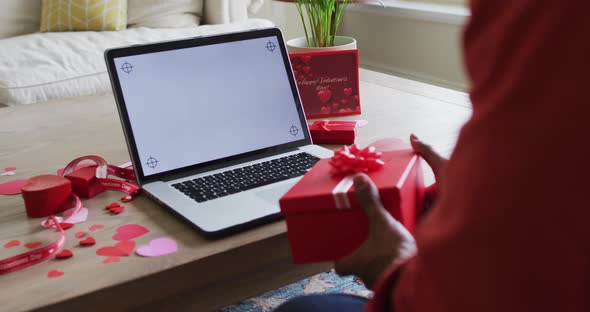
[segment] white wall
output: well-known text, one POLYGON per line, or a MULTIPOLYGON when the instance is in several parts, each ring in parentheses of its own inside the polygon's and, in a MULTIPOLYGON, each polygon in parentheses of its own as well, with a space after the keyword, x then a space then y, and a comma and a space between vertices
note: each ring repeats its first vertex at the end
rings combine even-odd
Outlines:
MULTIPOLYGON (((447 14, 416 12, 409 10, 398 10, 390 8, 371 7, 367 9, 357 5, 348 9, 341 26, 341 34, 357 38, 361 64, 364 67, 450 88, 465 91, 468 87, 463 68, 461 52, 461 36, 465 18, 447 14)), ((286 40, 303 36, 300 18, 294 4, 268 0, 255 16, 272 20, 283 32, 286 40)))

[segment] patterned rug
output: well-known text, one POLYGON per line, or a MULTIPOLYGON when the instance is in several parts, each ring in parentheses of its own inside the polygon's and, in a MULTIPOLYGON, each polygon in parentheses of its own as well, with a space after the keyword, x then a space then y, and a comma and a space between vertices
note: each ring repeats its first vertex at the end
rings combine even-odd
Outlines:
POLYGON ((342 293, 353 294, 368 297, 372 296, 372 292, 365 287, 362 281, 355 277, 341 277, 332 271, 324 273, 321 273, 292 284, 283 287, 244 301, 234 305, 223 308, 218 312, 270 312, 284 302, 292 298, 302 295, 316 293, 342 293))

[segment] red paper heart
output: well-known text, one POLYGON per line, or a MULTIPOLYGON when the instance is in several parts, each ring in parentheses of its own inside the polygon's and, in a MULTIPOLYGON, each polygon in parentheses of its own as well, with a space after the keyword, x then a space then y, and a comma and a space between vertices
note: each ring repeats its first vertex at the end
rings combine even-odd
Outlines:
POLYGON ((20 241, 18 240, 12 240, 8 242, 3 245, 5 248, 9 248, 13 247, 18 246, 20 245, 20 241))
POLYGON ((64 259, 71 258, 73 255, 72 251, 68 249, 63 249, 60 253, 56 254, 55 257, 57 259, 64 259))
POLYGON ((118 256, 110 256, 101 262, 104 264, 115 263, 120 262, 120 257, 118 256))
POLYGON ((20 179, 22 180, 14 180, 3 183, 0 184, 0 195, 16 195, 21 193, 21 190, 23 186, 27 183, 27 180, 26 180, 20 179))
POLYGON ((108 208, 109 211, 114 214, 119 214, 123 212, 125 208, 122 206, 116 206, 118 207, 114 207, 108 208))
POLYGON ((353 89, 351 88, 344 88, 343 90, 345 95, 347 96, 351 96, 353 92, 353 89))
POLYGON ((37 247, 41 245, 43 243, 36 241, 38 242, 34 242, 26 243, 24 246, 27 248, 32 249, 37 247))
POLYGON ((77 232, 76 231, 75 236, 76 238, 80 238, 86 235, 88 233, 81 231, 77 232))
POLYGON ((137 224, 128 224, 120 226, 116 229, 117 233, 112 237, 114 240, 123 241, 130 240, 141 236, 144 235, 149 232, 149 229, 137 224))
POLYGON ((133 200, 133 197, 129 195, 126 195, 121 197, 121 201, 125 203, 129 202, 133 200))
POLYGON ((333 102, 332 105, 332 109, 334 110, 338 110, 340 104, 337 102, 333 102))
POLYGON ((328 90, 322 90, 317 92, 317 95, 322 103, 327 103, 330 99, 332 95, 332 91, 328 90))
POLYGON ((135 242, 131 240, 126 240, 120 242, 113 246, 109 246, 100 248, 96 251, 96 255, 101 256, 107 256, 111 257, 115 256, 117 257, 124 256, 128 256, 132 254, 135 247, 135 242))
POLYGON ((66 230, 71 228, 75 226, 74 225, 73 223, 62 222, 64 223, 60 223, 60 227, 61 226, 63 230, 66 230))
POLYGON ((96 240, 93 237, 89 237, 83 240, 80 240, 79 243, 82 246, 91 246, 96 244, 96 240))
POLYGON ((98 230, 100 229, 104 229, 104 225, 100 224, 96 224, 91 226, 90 225, 89 230, 92 231, 98 230))
POLYGON ((107 210, 114 207, 119 207, 120 205, 119 203, 115 202, 112 203, 105 207, 106 210, 107 208, 107 210))
POLYGON ((52 270, 48 272, 47 277, 50 278, 54 278, 59 277, 64 275, 64 272, 57 270, 52 270))

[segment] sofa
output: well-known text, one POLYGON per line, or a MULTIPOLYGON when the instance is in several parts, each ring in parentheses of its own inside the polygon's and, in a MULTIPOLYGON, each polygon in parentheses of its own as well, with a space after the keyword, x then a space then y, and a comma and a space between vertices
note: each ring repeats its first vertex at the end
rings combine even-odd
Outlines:
POLYGON ((1 0, 0 5, 0 106, 30 105, 70 97, 102 95, 112 92, 104 60, 103 53, 108 48, 145 43, 261 28, 272 27, 272 21, 249 18, 249 14, 254 13, 262 4, 263 0, 127 0, 127 29, 118 31, 102 31, 40 32, 41 0, 1 0))

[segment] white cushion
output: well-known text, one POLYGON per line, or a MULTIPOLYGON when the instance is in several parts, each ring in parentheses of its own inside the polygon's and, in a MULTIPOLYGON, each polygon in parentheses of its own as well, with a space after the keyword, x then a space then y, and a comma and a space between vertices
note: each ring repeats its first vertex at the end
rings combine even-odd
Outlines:
POLYGON ((128 27, 141 27, 164 28, 176 28, 198 26, 202 15, 203 7, 203 0, 128 0, 128 27))
POLYGON ((41 4, 41 0, 0 0, 0 38, 5 38, 29 33, 38 32, 40 28, 41 4))
POLYGON ((33 34, 0 40, 0 103, 7 105, 29 104, 66 97, 100 94, 112 92, 103 55, 105 50, 113 47, 175 39, 268 27, 274 26, 270 21, 259 19, 250 19, 236 24, 210 25, 188 28, 164 29, 135 28, 112 32, 70 32, 33 34))

